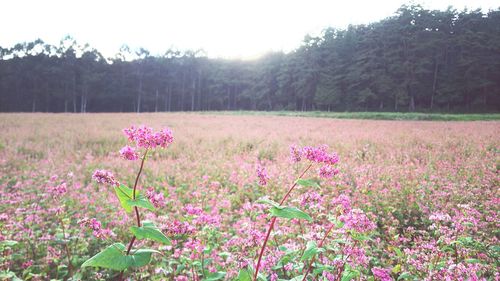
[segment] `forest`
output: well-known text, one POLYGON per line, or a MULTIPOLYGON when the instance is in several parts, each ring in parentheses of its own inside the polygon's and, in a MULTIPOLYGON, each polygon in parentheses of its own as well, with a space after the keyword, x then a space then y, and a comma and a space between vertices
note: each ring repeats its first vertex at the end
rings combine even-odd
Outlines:
POLYGON ((458 10, 451 7, 445 10, 430 10, 420 5, 402 5, 391 17, 367 25, 351 25, 344 29, 327 28, 318 36, 306 35, 300 47, 288 53, 279 52, 269 53, 256 60, 236 60, 210 58, 201 50, 168 50, 162 55, 153 55, 144 48, 132 50, 125 44, 113 58, 106 58, 96 49, 86 44, 80 44, 70 36, 64 37, 58 45, 47 44, 42 39, 17 44, 11 47, 0 47, 0 112, 131 112, 242 110, 345 111, 500 112, 500 8, 486 12, 479 10, 458 10))

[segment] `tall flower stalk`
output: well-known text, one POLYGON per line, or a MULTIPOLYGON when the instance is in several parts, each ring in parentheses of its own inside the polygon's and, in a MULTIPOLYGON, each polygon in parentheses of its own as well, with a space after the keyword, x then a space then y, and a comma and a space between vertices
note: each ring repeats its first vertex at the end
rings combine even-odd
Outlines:
MULTIPOLYGON (((139 239, 147 239, 166 244, 171 244, 169 239, 150 221, 141 221, 139 208, 144 208, 152 211, 156 208, 146 197, 139 192, 138 187, 139 180, 143 170, 145 161, 149 151, 157 147, 164 148, 168 147, 173 141, 172 132, 168 129, 155 132, 150 128, 142 126, 137 128, 133 127, 124 130, 125 134, 131 142, 135 143, 136 147, 126 146, 120 150, 120 154, 124 159, 133 161, 139 159, 139 154, 138 149, 144 149, 139 170, 136 176, 133 188, 131 189, 116 180, 111 172, 103 170, 98 170, 93 174, 93 178, 99 183, 109 184, 113 187, 122 207, 129 213, 133 210, 135 214, 136 226, 129 227, 132 237, 127 247, 120 243, 114 243, 96 255, 85 262, 82 267, 89 266, 93 266, 112 269, 120 271, 117 279, 122 281, 125 270, 134 267, 140 267, 149 264, 152 253, 157 253, 157 251, 149 249, 139 249, 132 251, 135 241, 139 239)), ((100 223, 98 227, 94 227, 94 229, 100 230, 100 223)))
POLYGON ((304 158, 309 161, 308 165, 294 182, 283 197, 279 204, 275 202, 270 202, 273 207, 271 210, 272 217, 262 246, 260 250, 256 266, 253 277, 253 281, 256 281, 258 276, 263 256, 271 233, 278 217, 311 219, 308 215, 297 209, 289 207, 283 207, 283 205, 290 196, 297 185, 302 185, 308 187, 315 186, 316 184, 310 181, 302 181, 303 177, 310 169, 314 163, 321 163, 322 165, 318 170, 319 176, 325 178, 331 177, 339 172, 333 167, 338 161, 337 155, 327 153, 327 146, 313 147, 304 147, 301 149, 294 145, 290 149, 292 163, 298 163, 304 158), (279 211, 287 208, 287 213, 279 211))

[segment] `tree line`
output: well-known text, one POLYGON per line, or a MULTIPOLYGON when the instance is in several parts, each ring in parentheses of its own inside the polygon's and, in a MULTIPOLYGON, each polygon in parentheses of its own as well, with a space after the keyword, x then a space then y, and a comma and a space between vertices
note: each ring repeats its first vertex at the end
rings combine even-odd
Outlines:
POLYGON ((81 45, 68 35, 56 47, 39 40, 17 44, 10 48, 0 48, 0 111, 65 112, 119 112, 233 110, 277 110, 384 111, 500 112, 500 9, 484 12, 480 10, 457 10, 451 7, 444 11, 427 9, 419 5, 402 5, 392 17, 368 25, 352 25, 344 29, 327 28, 318 36, 306 36, 301 46, 287 54, 280 52, 270 53, 257 60, 250 61, 215 59, 208 58, 203 51, 188 51, 168 50, 162 55, 152 55, 145 49, 132 50, 124 45, 114 58, 106 58, 97 50, 88 45, 81 45))

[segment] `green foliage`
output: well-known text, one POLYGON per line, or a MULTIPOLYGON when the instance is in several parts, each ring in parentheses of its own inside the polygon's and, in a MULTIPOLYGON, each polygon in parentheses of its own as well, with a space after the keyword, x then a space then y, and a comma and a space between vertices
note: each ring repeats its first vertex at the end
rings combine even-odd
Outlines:
POLYGON ((306 261, 311 259, 318 253, 323 251, 323 249, 319 248, 318 247, 315 241, 308 241, 306 245, 306 248, 300 260, 302 261, 306 261))
POLYGON ((246 269, 241 269, 237 277, 237 281, 251 281, 252 279, 252 273, 246 269))
POLYGON ((267 198, 268 197, 264 197, 262 198, 258 198, 260 199, 256 200, 256 203, 265 204, 269 205, 273 207, 278 207, 280 206, 279 203, 276 202, 267 198))
POLYGON ((141 227, 134 226, 130 228, 130 231, 134 234, 136 238, 140 240, 143 239, 150 239, 167 245, 171 245, 171 243, 170 239, 165 236, 161 231, 160 229, 155 226, 153 222, 149 221, 143 221, 141 227))
POLYGON ((132 250, 129 255, 126 254, 126 250, 124 245, 120 243, 114 243, 102 251, 86 261, 82 265, 82 267, 96 267, 107 268, 115 270, 120 271, 127 269, 131 267, 141 267, 146 265, 150 262, 152 253, 159 253, 158 251, 147 249, 132 250))
POLYGON ((294 207, 280 206, 274 206, 269 209, 271 216, 284 218, 293 219, 304 219, 312 222, 312 218, 306 213, 294 207))
POLYGON ((297 184, 304 187, 311 187, 318 188, 320 187, 318 183, 315 181, 311 179, 299 179, 298 181, 297 179, 297 184))
POLYGON ((118 185, 120 186, 115 186, 115 192, 120 202, 122 207, 127 211, 125 212, 131 212, 134 206, 145 208, 149 210, 154 211, 154 207, 150 201, 137 191, 136 192, 135 200, 133 197, 133 189, 131 189, 122 184, 118 185))
POLYGON ((206 278, 203 279, 203 281, 213 281, 220 280, 224 278, 226 274, 225 272, 215 272, 207 274, 206 278))

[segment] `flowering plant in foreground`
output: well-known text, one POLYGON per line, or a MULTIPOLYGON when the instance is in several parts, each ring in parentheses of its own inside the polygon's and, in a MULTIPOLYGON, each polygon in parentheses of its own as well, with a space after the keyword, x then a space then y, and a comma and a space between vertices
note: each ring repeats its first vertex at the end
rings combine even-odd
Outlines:
MULTIPOLYGON (((258 255, 257 263, 254 271, 252 280, 255 281, 259 278, 259 273, 264 253, 272 231, 276 222, 277 218, 282 218, 303 220, 312 221, 312 218, 305 212, 294 207, 284 206, 284 204, 290 196, 293 190, 299 185, 306 188, 319 187, 315 181, 303 179, 304 175, 312 168, 314 164, 319 165, 318 170, 318 175, 323 178, 330 178, 339 172, 335 167, 338 161, 338 156, 333 153, 327 153, 327 146, 312 147, 308 146, 300 148, 294 145, 290 149, 292 162, 296 163, 300 162, 303 158, 308 161, 307 166, 288 190, 279 203, 266 198, 261 198, 258 202, 270 205, 269 212, 272 218, 265 237, 258 255)), ((312 260, 303 276, 302 280, 306 280, 308 274, 311 269, 316 253, 320 251, 314 240, 307 244, 307 250, 304 251, 303 256, 300 260, 312 260)), ((263 168, 258 167, 257 172, 259 179, 259 184, 267 184, 267 176, 264 172, 263 168)), ((249 279, 250 273, 246 270, 241 270, 239 276, 239 280, 243 281, 249 279)), ((324 238, 319 245, 320 248, 330 232, 332 228, 331 226, 326 233, 324 238)), ((277 279, 276 274, 270 279, 277 279)))
MULTIPOLYGON (((136 176, 133 188, 128 187, 117 180, 111 172, 104 170, 96 170, 92 176, 94 180, 101 184, 105 184, 112 186, 121 205, 127 213, 135 212, 136 226, 129 227, 132 237, 127 246, 119 242, 114 243, 103 250, 83 263, 81 267, 96 267, 107 268, 120 271, 117 280, 122 280, 124 271, 136 267, 141 267, 150 263, 152 253, 159 253, 158 251, 150 249, 133 249, 135 240, 147 239, 170 245, 171 242, 152 221, 141 221, 139 209, 145 209, 153 211, 159 200, 164 198, 157 198, 152 192, 148 192, 146 196, 138 190, 138 184, 148 152, 153 149, 158 148, 167 148, 173 141, 172 131, 166 129, 155 132, 150 128, 144 126, 138 127, 132 127, 124 130, 124 132, 130 142, 135 143, 135 148, 128 145, 121 149, 120 153, 124 159, 133 161, 139 159, 140 154, 139 150, 143 150, 141 160, 140 167, 136 176), (148 197, 152 198, 151 202, 148 197)), ((82 221, 82 224, 90 227, 96 237, 102 236, 101 223, 93 219, 82 221)))

